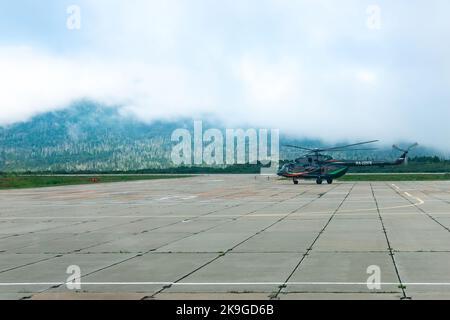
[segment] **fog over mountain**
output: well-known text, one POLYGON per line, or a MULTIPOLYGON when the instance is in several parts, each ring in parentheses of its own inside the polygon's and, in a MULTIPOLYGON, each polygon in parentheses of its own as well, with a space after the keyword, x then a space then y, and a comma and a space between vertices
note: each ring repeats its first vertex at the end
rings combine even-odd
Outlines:
POLYGON ((376 1, 356 0, 276 0, 221 1, 139 0, 131 2, 116 0, 76 0, 80 29, 67 28, 68 19, 73 19, 74 11, 67 10, 73 3, 67 0, 19 0, 0 2, 0 125, 8 125, 27 120, 50 111, 62 110, 75 101, 86 98, 101 104, 121 106, 121 111, 146 123, 157 121, 171 122, 183 119, 213 117, 228 127, 276 128, 293 137, 319 139, 327 143, 349 140, 381 139, 387 146, 396 141, 417 141, 445 152, 450 149, 450 90, 450 21, 448 17, 450 2, 444 0, 422 1, 376 1))
MULTIPOLYGON (((120 108, 103 105, 89 101, 80 101, 64 109, 41 114, 27 121, 0 127, 0 171, 80 171, 93 170, 97 171, 136 170, 155 168, 169 168, 174 166, 171 157, 172 147, 178 142, 171 142, 172 131, 183 127, 193 133, 193 119, 185 118, 174 121, 154 121, 146 123, 122 112, 120 108)), ((281 131, 281 159, 293 159, 303 153, 299 150, 283 147, 284 144, 293 144, 311 147, 323 145, 323 142, 317 139, 297 139, 287 136, 281 131)), ((341 153, 334 153, 335 157, 355 157, 375 159, 385 157, 393 159, 398 156, 398 152, 379 144, 381 148, 376 151, 341 153)), ((216 128, 222 131, 225 137, 225 125, 214 119, 203 122, 204 131, 209 128, 216 128)), ((438 151, 423 147, 414 150, 414 155, 434 155, 438 151)), ((235 127, 229 129, 248 129, 248 127, 235 127)))

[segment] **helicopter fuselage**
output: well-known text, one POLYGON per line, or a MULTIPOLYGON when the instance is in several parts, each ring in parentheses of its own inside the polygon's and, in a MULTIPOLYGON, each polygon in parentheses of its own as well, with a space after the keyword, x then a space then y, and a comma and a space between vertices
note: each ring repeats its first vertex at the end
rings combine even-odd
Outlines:
POLYGON ((400 157, 394 161, 380 160, 340 160, 334 159, 330 156, 326 155, 314 155, 298 158, 294 161, 283 165, 277 173, 280 176, 293 179, 294 183, 297 184, 299 179, 315 179, 318 184, 320 184, 325 181, 330 184, 336 179, 340 178, 348 172, 349 167, 366 166, 380 166, 399 165, 405 162, 406 156, 406 152, 400 157))

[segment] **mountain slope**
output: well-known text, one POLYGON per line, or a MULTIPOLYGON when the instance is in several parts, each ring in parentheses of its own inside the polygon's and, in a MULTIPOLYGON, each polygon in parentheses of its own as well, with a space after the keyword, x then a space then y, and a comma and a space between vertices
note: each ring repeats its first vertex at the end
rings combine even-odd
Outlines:
MULTIPOLYGON (((88 101, 81 101, 63 110, 46 113, 35 117, 28 121, 0 128, 0 171, 82 171, 87 170, 108 171, 121 170, 121 171, 171 167, 170 155, 173 144, 170 140, 172 132, 178 128, 186 128, 192 131, 193 119, 185 119, 169 122, 156 121, 148 124, 137 120, 131 117, 122 115, 117 108, 107 107, 88 101)), ((383 149, 375 152, 339 153, 332 154, 336 157, 378 158, 382 157, 392 158, 398 156, 398 152, 394 152, 390 149, 383 149)), ((281 136, 280 145, 293 144, 313 147, 321 145, 321 140, 291 139, 281 136)), ((296 149, 281 147, 281 159, 292 159, 302 154, 296 149)), ((414 151, 414 155, 430 154, 430 150, 421 148, 414 151)), ((204 122, 204 130, 213 125, 204 122)))
POLYGON ((166 163, 170 152, 170 134, 175 128, 180 127, 180 123, 167 123, 155 122, 150 125, 137 121, 131 118, 120 115, 117 109, 100 106, 90 102, 81 102, 65 110, 52 112, 40 115, 27 122, 20 123, 0 129, 0 170, 6 171, 17 170, 118 170, 141 169, 149 167, 158 167, 166 163))

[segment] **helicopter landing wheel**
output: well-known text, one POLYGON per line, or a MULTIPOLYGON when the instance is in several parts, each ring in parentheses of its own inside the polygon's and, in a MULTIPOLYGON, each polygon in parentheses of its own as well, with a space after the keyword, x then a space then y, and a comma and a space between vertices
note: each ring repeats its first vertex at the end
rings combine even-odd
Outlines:
POLYGON ((299 182, 299 181, 294 179, 293 182, 296 186, 299 182))
POLYGON ((318 178, 316 181, 317 184, 322 184, 323 180, 322 182, 322 179, 318 178))
POLYGON ((333 179, 327 179, 327 183, 330 184, 334 183, 333 182, 333 179))

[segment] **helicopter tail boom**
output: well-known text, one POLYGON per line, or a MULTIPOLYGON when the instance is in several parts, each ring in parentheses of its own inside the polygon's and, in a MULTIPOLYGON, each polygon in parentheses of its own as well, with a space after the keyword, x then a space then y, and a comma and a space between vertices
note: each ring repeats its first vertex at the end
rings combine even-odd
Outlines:
POLYGON ((389 166, 396 165, 407 164, 408 160, 408 154, 410 150, 418 145, 418 143, 414 143, 405 149, 400 148, 396 145, 393 145, 393 148, 403 152, 401 156, 394 161, 380 160, 341 160, 343 161, 337 160, 331 160, 333 164, 347 166, 351 167, 364 166, 389 166))

